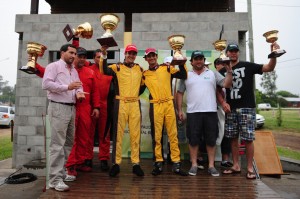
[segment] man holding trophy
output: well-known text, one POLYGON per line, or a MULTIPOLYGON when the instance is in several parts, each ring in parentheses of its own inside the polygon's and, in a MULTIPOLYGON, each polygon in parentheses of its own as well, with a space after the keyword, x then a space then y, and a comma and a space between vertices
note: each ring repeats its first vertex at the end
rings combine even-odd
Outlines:
POLYGON ((174 173, 179 175, 186 176, 187 172, 183 171, 181 167, 180 158, 180 150, 178 145, 176 116, 174 106, 174 98, 172 94, 172 78, 187 79, 187 71, 183 61, 183 65, 179 65, 179 69, 177 69, 173 66, 164 64, 159 65, 157 62, 157 54, 156 49, 152 48, 148 48, 145 52, 144 58, 149 63, 149 69, 143 73, 143 81, 145 85, 148 89, 150 93, 149 99, 150 101, 150 109, 151 131, 153 147, 154 157, 154 167, 152 171, 153 176, 159 175, 163 170, 162 168, 163 160, 161 139, 162 137, 163 125, 165 124, 170 144, 171 159, 173 163, 172 169, 174 173))
MULTIPOLYGON (((125 59, 123 63, 119 63, 107 66, 106 56, 102 55, 104 59, 103 66, 103 70, 105 75, 113 76, 114 87, 116 96, 114 102, 113 136, 112 167, 109 174, 112 178, 118 175, 120 171, 120 164, 122 160, 122 143, 124 131, 127 123, 128 123, 130 137, 131 151, 131 161, 133 165, 133 169, 132 172, 138 176, 144 176, 144 173, 139 164, 140 162, 140 147, 141 125, 141 113, 139 97, 143 70, 138 64, 134 63, 138 52, 138 50, 135 45, 128 45, 125 49, 125 59)), ((107 48, 107 46, 102 46, 102 49, 107 48)))
MULTIPOLYGON (((239 60, 239 46, 235 43, 231 43, 227 45, 226 54, 230 59, 230 66, 233 72, 233 81, 232 88, 226 90, 226 99, 231 108, 231 112, 226 114, 225 125, 225 136, 231 139, 231 144, 233 160, 233 164, 232 168, 224 171, 224 174, 240 173, 241 169, 238 162, 239 152, 239 137, 246 142, 247 173, 247 179, 256 179, 256 176, 254 172, 252 162, 253 162, 254 150, 253 140, 255 139, 255 120, 256 122, 255 100, 253 84, 255 74, 261 74, 264 72, 268 72, 273 71, 276 65, 276 56, 271 57, 268 64, 258 64, 239 60)), ((271 51, 279 49, 279 45, 275 42, 271 44, 271 51)), ((226 70, 222 69, 219 73, 226 74, 226 70)))

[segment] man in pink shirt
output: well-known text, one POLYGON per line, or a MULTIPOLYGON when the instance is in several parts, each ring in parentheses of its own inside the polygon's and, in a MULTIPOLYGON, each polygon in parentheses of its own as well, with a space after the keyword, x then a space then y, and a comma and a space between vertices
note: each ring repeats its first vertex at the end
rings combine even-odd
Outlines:
POLYGON ((75 129, 75 107, 76 99, 82 101, 85 97, 77 71, 72 64, 76 55, 76 47, 70 44, 66 44, 61 47, 60 52, 61 58, 57 61, 49 64, 46 68, 42 84, 42 88, 47 91, 47 96, 49 100, 48 113, 51 129, 50 154, 50 160, 49 183, 49 187, 59 191, 68 191, 70 187, 63 182, 65 161, 70 153, 73 144, 75 129))

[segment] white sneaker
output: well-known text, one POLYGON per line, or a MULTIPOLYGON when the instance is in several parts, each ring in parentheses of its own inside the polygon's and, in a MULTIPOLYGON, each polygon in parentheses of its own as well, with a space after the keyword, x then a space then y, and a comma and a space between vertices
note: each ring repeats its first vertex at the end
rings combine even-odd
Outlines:
POLYGON ((71 182, 76 180, 76 176, 70 175, 67 174, 64 180, 66 182, 71 182))
POLYGON ((49 188, 53 188, 51 189, 55 188, 55 185, 54 185, 50 183, 49 184, 49 188))
POLYGON ((204 166, 199 164, 197 165, 198 169, 203 170, 204 170, 204 166))
POLYGON ((58 191, 64 192, 65 191, 69 191, 69 186, 67 185, 62 181, 61 181, 56 184, 58 185, 54 185, 50 183, 49 182, 49 187, 54 189, 58 191))
POLYGON ((190 174, 188 175, 195 176, 197 175, 197 169, 199 169, 195 166, 192 166, 189 171, 188 173, 190 174))

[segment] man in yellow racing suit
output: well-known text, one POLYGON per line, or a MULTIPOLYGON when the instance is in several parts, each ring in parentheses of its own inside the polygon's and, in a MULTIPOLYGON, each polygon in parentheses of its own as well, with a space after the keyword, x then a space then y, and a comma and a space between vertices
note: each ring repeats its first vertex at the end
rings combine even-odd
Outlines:
POLYGON ((109 75, 113 76, 113 79, 116 97, 114 103, 113 130, 113 139, 112 162, 113 164, 109 174, 112 177, 117 176, 120 171, 120 164, 122 160, 122 143, 124 131, 127 123, 129 128, 131 151, 131 161, 133 165, 133 173, 139 176, 144 176, 144 173, 139 164, 140 160, 139 153, 140 153, 141 119, 141 111, 140 107, 139 94, 141 86, 142 76, 143 70, 138 64, 134 63, 138 51, 135 45, 128 45, 125 49, 125 59, 123 63, 119 63, 111 65, 107 67, 107 62, 105 56, 103 63, 103 71, 105 75, 109 75))
POLYGON ((161 142, 163 125, 165 124, 170 142, 171 159, 173 163, 172 171, 177 174, 185 176, 189 174, 181 169, 180 158, 180 150, 178 145, 176 117, 174 105, 174 98, 172 94, 172 78, 187 79, 187 71, 184 65, 179 66, 179 70, 172 66, 164 64, 158 66, 157 60, 157 56, 156 49, 152 48, 146 49, 144 58, 148 62, 149 66, 148 70, 144 71, 143 76, 143 84, 145 84, 148 89, 150 93, 149 100, 150 98, 150 111, 151 131, 153 146, 154 159, 155 163, 152 172, 153 175, 159 175, 162 171, 162 165, 163 159, 161 142))

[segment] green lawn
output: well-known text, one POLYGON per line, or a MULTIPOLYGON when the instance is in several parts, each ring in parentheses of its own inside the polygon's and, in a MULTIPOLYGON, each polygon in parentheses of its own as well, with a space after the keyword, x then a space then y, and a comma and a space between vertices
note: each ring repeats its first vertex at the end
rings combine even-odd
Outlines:
POLYGON ((300 133, 300 110, 282 110, 282 123, 281 127, 277 126, 276 117, 276 111, 278 110, 271 110, 269 111, 259 111, 259 115, 260 114, 264 116, 266 120, 265 122, 264 129, 266 129, 278 131, 290 131, 298 133, 300 133))
POLYGON ((277 146, 277 149, 279 156, 285 157, 297 160, 300 160, 300 152, 298 151, 292 150, 288 148, 284 147, 281 147, 277 146))
POLYGON ((0 161, 8 158, 12 157, 12 143, 10 138, 10 134, 9 136, 1 137, 0 138, 0 161))

